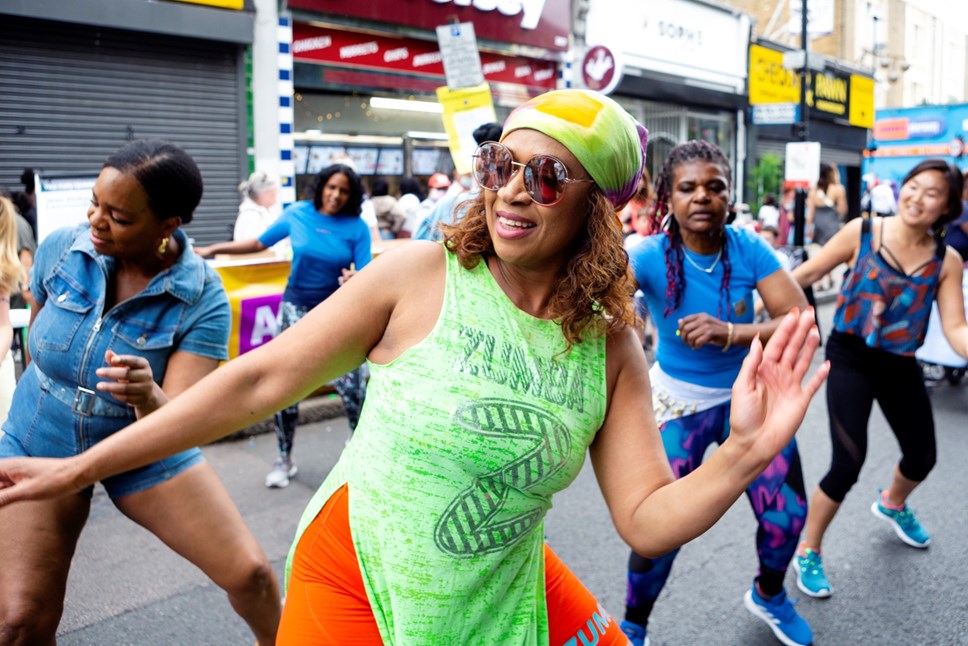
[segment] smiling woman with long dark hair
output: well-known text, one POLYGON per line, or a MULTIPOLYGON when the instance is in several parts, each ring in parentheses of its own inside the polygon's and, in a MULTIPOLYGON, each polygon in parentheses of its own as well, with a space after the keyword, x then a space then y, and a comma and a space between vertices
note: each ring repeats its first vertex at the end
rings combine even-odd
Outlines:
MULTIPOLYGON (((360 216, 364 193, 361 179, 350 167, 336 163, 321 170, 313 180, 308 190, 310 199, 297 202, 286 209, 272 225, 257 238, 221 243, 196 249, 196 253, 206 258, 221 253, 251 253, 264 250, 286 239, 290 239, 292 250, 292 265, 278 315, 279 332, 287 330, 371 261, 371 240, 368 228, 360 216)), ((298 419, 298 401, 274 415, 279 456, 264 480, 268 488, 286 488, 298 470, 292 458, 294 440, 298 419)), ((351 432, 355 430, 366 393, 366 369, 358 365, 332 382, 342 400, 351 432)))

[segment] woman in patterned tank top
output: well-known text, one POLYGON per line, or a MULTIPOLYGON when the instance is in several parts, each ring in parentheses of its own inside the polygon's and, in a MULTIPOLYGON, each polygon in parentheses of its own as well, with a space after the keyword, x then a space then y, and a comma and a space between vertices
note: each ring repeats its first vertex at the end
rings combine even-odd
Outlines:
POLYGON ((946 337, 958 353, 968 358, 968 333, 962 293, 962 261, 958 253, 943 244, 941 230, 961 213, 962 176, 958 169, 937 158, 918 163, 905 177, 899 194, 899 208, 896 217, 852 220, 817 253, 794 271, 794 278, 806 287, 842 262, 851 267, 839 297, 832 331, 826 348, 831 367, 827 395, 832 445, 832 463, 810 500, 805 539, 798 550, 799 588, 811 597, 829 597, 832 589, 824 571, 821 550, 822 539, 850 488, 856 483, 866 454, 868 422, 873 402, 877 401, 898 440, 902 454, 889 487, 881 492, 870 508, 875 516, 888 523, 903 542, 915 548, 927 548, 931 539, 906 503, 910 494, 926 478, 936 461, 936 446, 931 405, 913 352, 923 341, 932 302, 937 300, 946 337))

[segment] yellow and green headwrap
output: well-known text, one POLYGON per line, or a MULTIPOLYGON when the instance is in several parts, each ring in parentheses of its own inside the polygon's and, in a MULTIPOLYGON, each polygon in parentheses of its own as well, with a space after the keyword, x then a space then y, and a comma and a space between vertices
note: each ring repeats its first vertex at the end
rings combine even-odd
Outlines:
POLYGON ((505 121, 502 139, 516 129, 534 129, 560 142, 574 155, 614 206, 619 209, 635 194, 644 166, 648 131, 617 103, 605 95, 589 90, 567 89, 548 92, 532 99, 515 109, 505 121))

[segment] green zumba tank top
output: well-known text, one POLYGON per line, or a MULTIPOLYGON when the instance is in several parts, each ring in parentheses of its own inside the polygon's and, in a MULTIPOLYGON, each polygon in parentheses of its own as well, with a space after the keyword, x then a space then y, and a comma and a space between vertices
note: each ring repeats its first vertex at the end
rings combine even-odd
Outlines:
POLYGON ((553 494, 571 484, 583 465, 585 452, 603 422, 606 404, 605 337, 594 334, 565 353, 566 343, 559 324, 529 315, 516 307, 497 284, 483 260, 472 270, 464 269, 453 254, 447 251, 445 294, 440 316, 429 336, 385 366, 369 363, 371 375, 366 401, 357 430, 334 469, 311 500, 299 524, 293 551, 302 533, 337 489, 348 483, 350 527, 366 591, 385 644, 548 644, 544 573, 543 522, 553 494))

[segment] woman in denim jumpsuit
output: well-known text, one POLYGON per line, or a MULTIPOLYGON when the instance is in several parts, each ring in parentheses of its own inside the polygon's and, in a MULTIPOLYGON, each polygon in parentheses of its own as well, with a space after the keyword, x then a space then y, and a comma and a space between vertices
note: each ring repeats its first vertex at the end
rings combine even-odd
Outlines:
MULTIPOLYGON (((10 413, 0 436, 0 456, 66 457, 76 455, 150 413, 212 371, 226 356, 230 314, 226 296, 216 273, 194 254, 180 225, 189 223, 202 194, 202 178, 193 160, 181 148, 162 142, 133 142, 108 159, 94 187, 87 224, 53 232, 37 250, 31 288, 40 306, 32 312, 29 345, 32 360, 19 382, 10 413)), ((231 602, 263 645, 273 643, 280 610, 279 591, 270 565, 216 475, 195 447, 140 468, 101 480, 114 505, 206 573, 228 593, 231 602)), ((93 486, 55 500, 29 502, 0 509, 0 643, 53 643, 62 610, 67 577, 75 546, 89 512, 93 486)))

